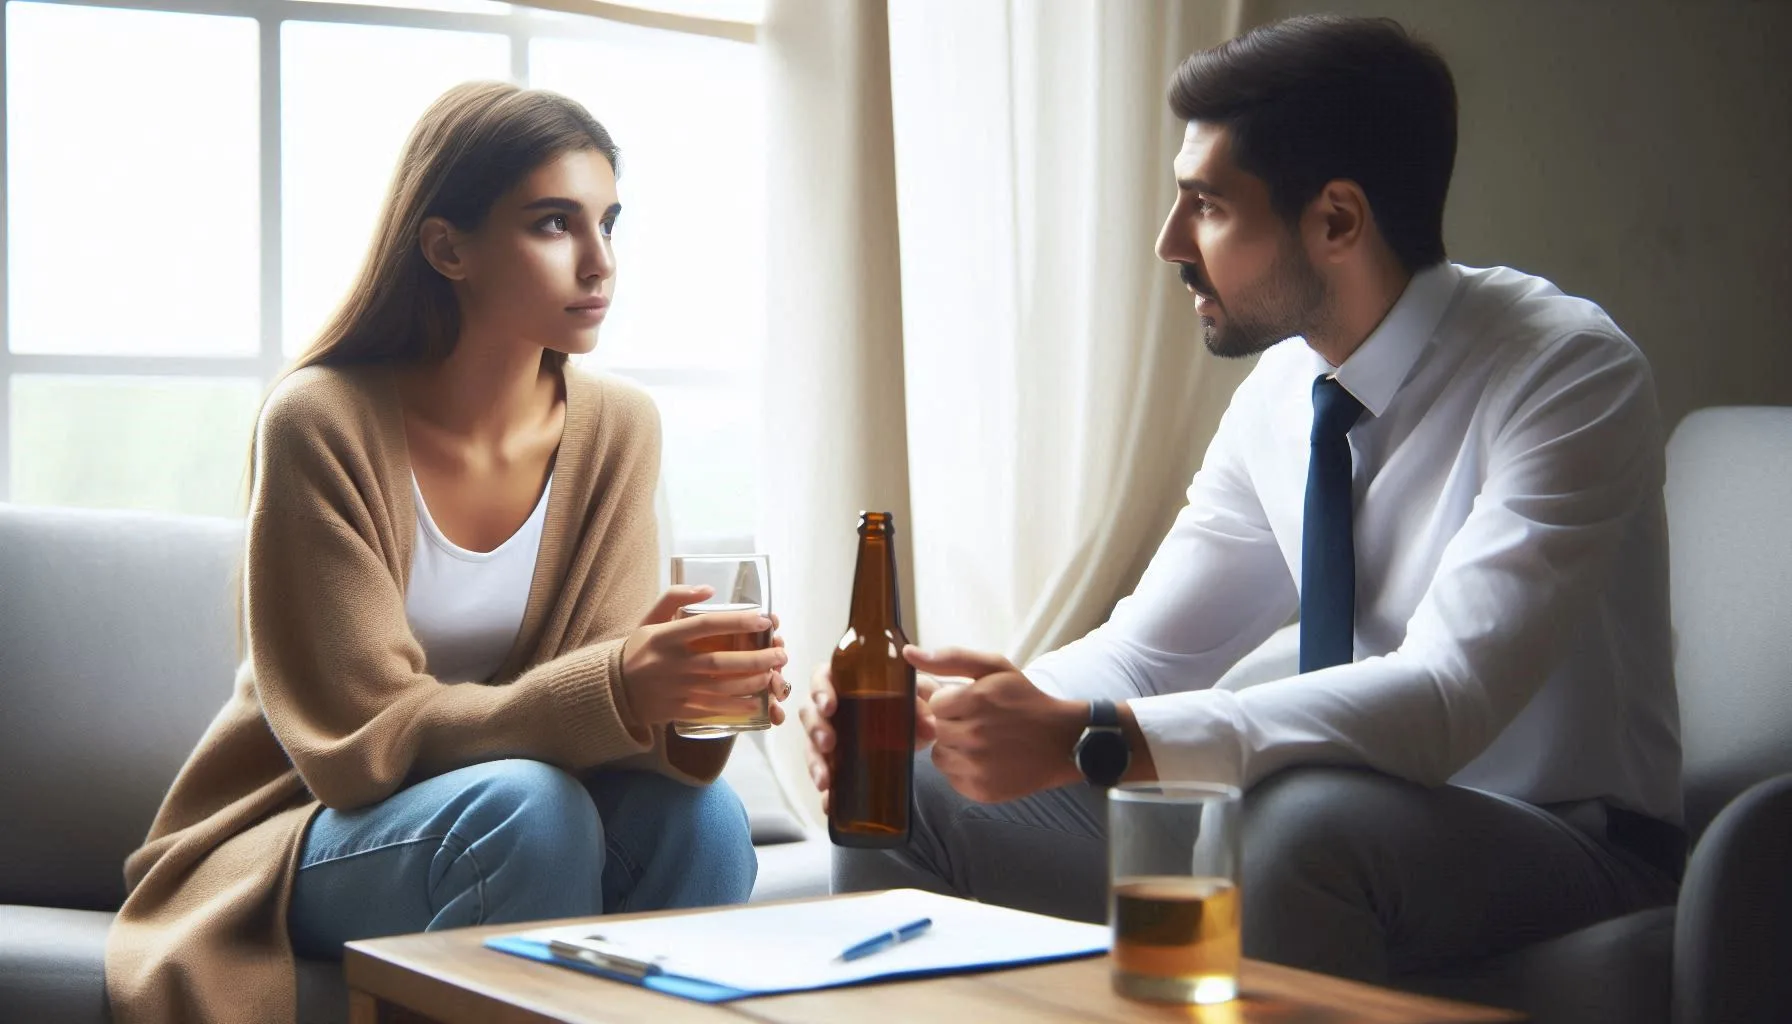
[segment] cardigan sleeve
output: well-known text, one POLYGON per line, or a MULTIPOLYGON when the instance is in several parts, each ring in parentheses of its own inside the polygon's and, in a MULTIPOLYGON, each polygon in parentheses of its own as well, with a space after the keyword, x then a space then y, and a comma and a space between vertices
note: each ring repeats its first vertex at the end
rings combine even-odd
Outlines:
POLYGON ((577 770, 649 749, 624 724, 611 691, 620 681, 622 638, 591 644, 529 669, 508 685, 446 684, 425 673, 423 652, 410 634, 398 588, 364 540, 340 522, 263 512, 251 524, 247 603, 251 654, 258 694, 271 727, 310 790, 326 805, 341 810, 384 800, 413 777, 428 777, 478 762, 511 757, 530 758, 577 770))
MULTIPOLYGON (((531 758, 575 771, 655 750, 659 731, 631 733, 616 699, 626 632, 609 621, 640 613, 636 608, 610 610, 593 634, 604 637, 529 668, 507 684, 443 683, 426 673, 424 653, 410 631, 390 551, 382 549, 379 503, 356 450, 305 415, 302 402, 271 403, 258 432, 256 482, 247 543, 244 608, 256 691, 270 727, 313 795, 330 808, 347 809, 378 802, 412 781, 478 762, 510 757, 531 758)), ((605 563, 589 568, 580 599, 604 600, 604 580, 617 581, 633 604, 644 571, 650 592, 656 555, 649 523, 645 543, 605 544, 605 563)), ((654 471, 644 470, 633 479, 614 480, 603 501, 624 500, 643 485, 651 493, 654 471)), ((383 546, 392 547, 388 521, 383 546)), ((657 430, 651 460, 657 468, 657 430)))

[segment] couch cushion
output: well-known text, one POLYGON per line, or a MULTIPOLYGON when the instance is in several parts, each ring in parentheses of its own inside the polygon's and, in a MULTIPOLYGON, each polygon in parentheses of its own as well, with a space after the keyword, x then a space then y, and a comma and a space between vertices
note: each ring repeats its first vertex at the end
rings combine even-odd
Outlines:
MULTIPOLYGON (((104 953, 106 937, 113 915, 106 912, 0 905, 0 1022, 55 1022, 59 1024, 105 1024, 109 1019, 104 983, 104 953)), ((298 968, 298 1024, 340 1024, 347 1020, 347 991, 339 963, 300 961, 298 968)))
POLYGON ((826 896, 829 891, 832 848, 824 830, 809 830, 802 841, 755 847, 758 858, 758 874, 751 897, 752 902, 803 897, 826 896))
POLYGON ((233 520, 34 508, 0 505, 0 679, 5 682, 5 713, 0 715, 0 805, 7 808, 7 827, 0 830, 0 902, 113 910, 122 899, 122 861, 142 840, 164 793, 201 733, 229 696, 236 654, 231 583, 242 531, 233 520))
POLYGON ((1666 905, 1609 920, 1494 958, 1425 977, 1394 979, 1394 987, 1530 1013, 1535 1024, 1666 1024, 1674 940, 1674 908, 1666 905))
POLYGON ((103 1024, 108 1019, 103 968, 104 947, 112 913, 84 910, 65 910, 0 904, 0 1020, 25 1022, 54 1021, 63 1024, 103 1024))
POLYGON ((1788 864, 1792 862, 1792 775, 1782 775, 1755 785, 1731 802, 1710 825, 1690 858, 1677 909, 1673 982, 1674 1020, 1681 1022, 1792 1021, 1792 895, 1792 885, 1788 885, 1788 864))
POLYGON ((1792 622, 1792 474, 1792 407, 1742 407, 1699 410, 1684 419, 1668 444, 1665 493, 1670 531, 1670 564, 1684 766, 1686 820, 1695 835, 1730 800, 1756 781, 1792 770, 1792 622))

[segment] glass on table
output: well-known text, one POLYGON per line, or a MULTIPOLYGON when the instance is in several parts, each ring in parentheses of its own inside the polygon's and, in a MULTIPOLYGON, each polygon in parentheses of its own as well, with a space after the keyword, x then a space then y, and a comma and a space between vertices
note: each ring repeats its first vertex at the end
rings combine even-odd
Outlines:
POLYGON ((1127 783, 1110 790, 1109 799, 1113 989, 1121 995, 1154 1002, 1210 1004, 1229 1001, 1237 996, 1241 948, 1239 824, 1240 791, 1232 786, 1190 782, 1127 783))

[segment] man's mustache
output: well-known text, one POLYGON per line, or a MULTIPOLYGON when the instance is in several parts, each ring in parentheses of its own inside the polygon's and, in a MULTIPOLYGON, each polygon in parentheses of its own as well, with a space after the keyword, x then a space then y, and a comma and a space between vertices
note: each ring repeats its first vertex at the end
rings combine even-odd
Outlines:
POLYGON ((1179 264, 1179 275, 1183 283, 1201 295, 1217 302, 1217 297, 1211 285, 1202 279, 1193 264, 1179 264))

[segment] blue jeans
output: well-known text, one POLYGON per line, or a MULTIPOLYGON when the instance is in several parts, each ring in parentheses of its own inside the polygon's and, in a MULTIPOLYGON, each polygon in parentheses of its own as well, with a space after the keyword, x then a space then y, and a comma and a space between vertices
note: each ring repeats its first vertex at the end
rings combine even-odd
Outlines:
POLYGON ((346 941, 452 927, 746 902, 758 870, 744 808, 725 782, 695 788, 650 772, 601 771, 579 778, 539 761, 501 760, 463 768, 413 785, 374 805, 350 811, 322 810, 313 819, 306 834, 287 919, 295 952, 303 958, 336 959, 346 941))

